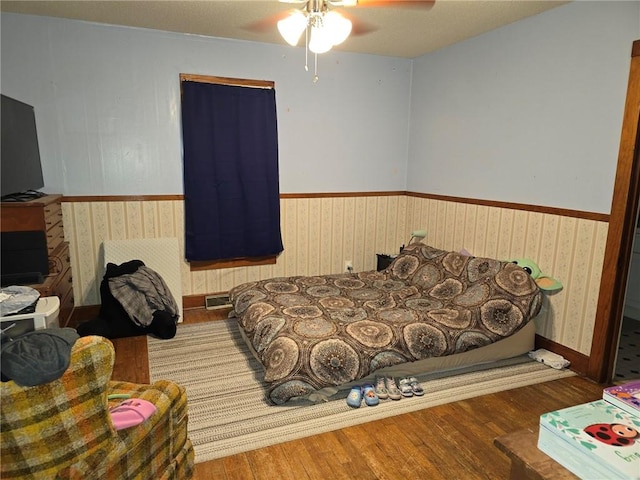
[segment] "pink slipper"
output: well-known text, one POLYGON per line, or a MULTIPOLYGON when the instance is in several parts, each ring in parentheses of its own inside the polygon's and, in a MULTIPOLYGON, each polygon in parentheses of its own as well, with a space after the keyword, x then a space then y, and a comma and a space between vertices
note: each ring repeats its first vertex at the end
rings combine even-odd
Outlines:
POLYGON ((141 399, 135 399, 126 400, 110 410, 111 419, 116 430, 119 430, 131 427, 141 423, 152 415, 156 411, 156 407, 151 402, 141 399))

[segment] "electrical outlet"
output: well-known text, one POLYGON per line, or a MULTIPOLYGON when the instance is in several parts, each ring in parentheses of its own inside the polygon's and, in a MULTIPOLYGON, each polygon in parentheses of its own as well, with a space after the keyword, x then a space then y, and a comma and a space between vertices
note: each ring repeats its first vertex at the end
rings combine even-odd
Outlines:
POLYGON ((351 260, 345 260, 344 264, 344 268, 345 272, 349 272, 349 273, 353 272, 353 265, 351 260))

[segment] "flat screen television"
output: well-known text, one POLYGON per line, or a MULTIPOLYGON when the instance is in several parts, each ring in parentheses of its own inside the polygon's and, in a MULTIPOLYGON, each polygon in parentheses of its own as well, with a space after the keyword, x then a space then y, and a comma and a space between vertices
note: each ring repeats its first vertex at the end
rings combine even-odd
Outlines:
POLYGON ((44 184, 35 119, 34 107, 1 94, 1 109, 0 114, 1 136, 0 169, 0 195, 3 201, 26 201, 45 195, 37 190, 44 188, 44 184))

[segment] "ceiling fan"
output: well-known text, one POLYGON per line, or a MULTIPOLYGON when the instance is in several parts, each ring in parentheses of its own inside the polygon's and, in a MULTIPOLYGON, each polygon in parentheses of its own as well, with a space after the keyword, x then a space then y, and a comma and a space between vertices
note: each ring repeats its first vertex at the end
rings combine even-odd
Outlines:
MULTIPOLYGON (((246 28, 255 31, 263 31, 276 25, 283 39, 292 46, 296 46, 303 32, 305 33, 306 57, 310 50, 315 56, 315 69, 314 82, 318 80, 317 71, 317 55, 328 52, 333 47, 342 43, 351 35, 363 35, 376 29, 340 11, 336 7, 381 8, 417 8, 422 10, 430 9, 436 0, 278 0, 284 3, 296 4, 300 7, 253 23, 246 28)), ((304 68, 308 70, 307 61, 304 68)))

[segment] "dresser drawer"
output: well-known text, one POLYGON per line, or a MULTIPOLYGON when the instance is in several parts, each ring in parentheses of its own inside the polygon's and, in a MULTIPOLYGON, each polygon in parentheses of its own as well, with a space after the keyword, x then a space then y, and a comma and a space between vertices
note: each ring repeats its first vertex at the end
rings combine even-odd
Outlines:
POLYGON ((49 275, 59 274, 63 272, 70 267, 70 259, 69 246, 67 242, 62 242, 54 251, 49 254, 49 275))
POLYGON ((64 240, 64 234, 61 203, 58 201, 45 205, 43 208, 44 221, 45 225, 47 240, 47 246, 49 255, 51 255, 54 251, 64 240))
POLYGON ((72 290, 72 282, 71 269, 68 268, 61 273, 53 273, 48 275, 43 283, 31 285, 30 286, 39 292, 41 296, 57 296, 62 300, 69 290, 72 290))
POLYGON ((47 246, 48 254, 52 255, 55 250, 64 242, 64 233, 62 221, 58 223, 50 227, 46 232, 47 246))
POLYGON ((60 300, 59 322, 61 327, 66 326, 73 311, 74 305, 74 300, 72 280, 72 272, 69 267, 60 273, 52 273, 46 277, 44 282, 41 284, 29 285, 38 291, 42 297, 51 296, 57 296, 60 300))
POLYGON ((66 269, 62 274, 58 275, 59 279, 53 286, 53 291, 54 295, 58 296, 61 300, 65 298, 69 292, 73 290, 72 280, 72 276, 71 269, 66 269))
POLYGON ((62 221, 62 210, 60 201, 49 203, 43 207, 43 213, 45 221, 45 227, 48 228, 62 221))
POLYGON ((71 317, 74 307, 74 299, 73 290, 71 289, 64 298, 61 298, 60 308, 59 313, 59 321, 60 327, 68 326, 69 321, 71 317))

